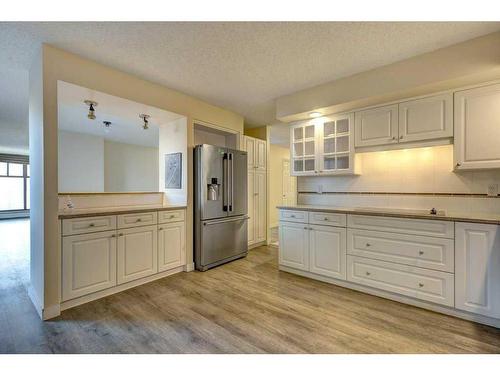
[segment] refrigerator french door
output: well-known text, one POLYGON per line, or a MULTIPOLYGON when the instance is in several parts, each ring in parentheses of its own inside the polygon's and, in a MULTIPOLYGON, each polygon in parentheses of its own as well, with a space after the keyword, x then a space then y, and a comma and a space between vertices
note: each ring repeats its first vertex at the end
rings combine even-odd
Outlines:
POLYGON ((195 192, 195 265, 197 270, 203 271, 227 262, 246 256, 248 252, 247 235, 247 152, 204 144, 195 147, 194 154, 195 184, 194 188, 195 192))

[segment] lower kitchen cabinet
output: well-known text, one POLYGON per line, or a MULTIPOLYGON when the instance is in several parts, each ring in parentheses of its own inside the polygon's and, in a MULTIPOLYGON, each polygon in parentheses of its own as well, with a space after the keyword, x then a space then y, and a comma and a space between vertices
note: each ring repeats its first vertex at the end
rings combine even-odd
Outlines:
POLYGON ((305 271, 309 271, 309 231, 307 225, 302 223, 285 222, 281 222, 279 232, 279 242, 280 246, 279 253, 279 263, 282 265, 305 271))
POLYGON ((124 229, 118 231, 117 252, 117 283, 120 284, 158 273, 157 225, 124 229))
POLYGON ((115 231, 103 231, 105 232, 92 233, 63 237, 62 244, 62 300, 64 301, 112 287, 116 285, 116 235, 115 231))
POLYGON ((455 260, 455 272, 456 308, 467 311, 495 318, 500 318, 500 226, 496 225, 469 223, 456 223, 455 260))
POLYGON ((185 222, 175 222, 173 223, 164 224, 158 226, 158 272, 164 271, 181 266, 185 264, 185 222))
POLYGON ((346 280, 346 230, 345 228, 316 225, 311 225, 309 231, 310 272, 339 279, 346 280))

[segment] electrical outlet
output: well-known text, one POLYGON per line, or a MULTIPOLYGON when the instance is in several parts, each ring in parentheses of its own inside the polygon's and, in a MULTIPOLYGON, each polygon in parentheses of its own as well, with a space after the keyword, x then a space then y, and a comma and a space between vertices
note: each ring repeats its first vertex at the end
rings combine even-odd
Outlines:
POLYGON ((490 196, 498 196, 498 184, 493 184, 495 183, 488 185, 487 195, 490 196))

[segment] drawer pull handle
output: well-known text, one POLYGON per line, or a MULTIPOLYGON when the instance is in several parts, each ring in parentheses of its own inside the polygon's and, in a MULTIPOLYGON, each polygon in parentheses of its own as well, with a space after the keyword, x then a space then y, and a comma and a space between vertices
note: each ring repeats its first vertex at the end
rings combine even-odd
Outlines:
POLYGON ((296 216, 292 214, 290 217, 293 218, 297 217, 296 216))
POLYGON ((123 233, 119 233, 118 236, 123 236, 123 233))
POLYGON ((94 223, 90 223, 89 226, 89 227, 93 227, 96 225, 94 223))
POLYGON ((328 221, 329 220, 326 216, 324 219, 324 221, 328 221))
POLYGON ((175 218, 175 215, 170 215, 169 217, 170 219, 175 218))
POLYGON ((111 238, 115 238, 116 236, 117 235, 113 234, 112 233, 111 238))
POLYGON ((141 222, 142 220, 143 219, 139 218, 135 221, 137 222, 141 222))
POLYGON ((419 255, 423 255, 424 253, 424 251, 420 250, 419 253, 419 255))
POLYGON ((371 273, 367 271, 366 274, 368 276, 372 275, 371 274, 371 273))
POLYGON ((423 287, 425 285, 423 283, 419 283, 419 287, 423 287))
POLYGON ((159 232, 160 231, 164 229, 161 227, 158 228, 159 232))
POLYGON ((370 247, 372 245, 370 243, 366 243, 366 247, 370 247))
POLYGON ((307 230, 308 228, 309 227, 304 227, 304 230, 307 230))

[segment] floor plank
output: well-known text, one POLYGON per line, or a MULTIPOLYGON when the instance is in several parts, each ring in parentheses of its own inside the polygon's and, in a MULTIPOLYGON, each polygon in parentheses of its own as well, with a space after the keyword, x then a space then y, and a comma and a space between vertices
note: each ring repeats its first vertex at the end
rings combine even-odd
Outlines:
MULTIPOLYGON (((60 317, 48 322, 40 321, 26 293, 28 262, 26 239, 19 241, 3 241, 0 245, 2 264, 0 268, 0 353, 500 353, 500 330, 343 288, 279 271, 277 265, 277 252, 275 248, 262 247, 252 250, 248 257, 202 273, 196 272, 178 274, 64 311, 60 317)), ((17 220, 8 222, 0 222, 0 238, 5 239, 8 233, 29 234, 28 220, 17 220)))

